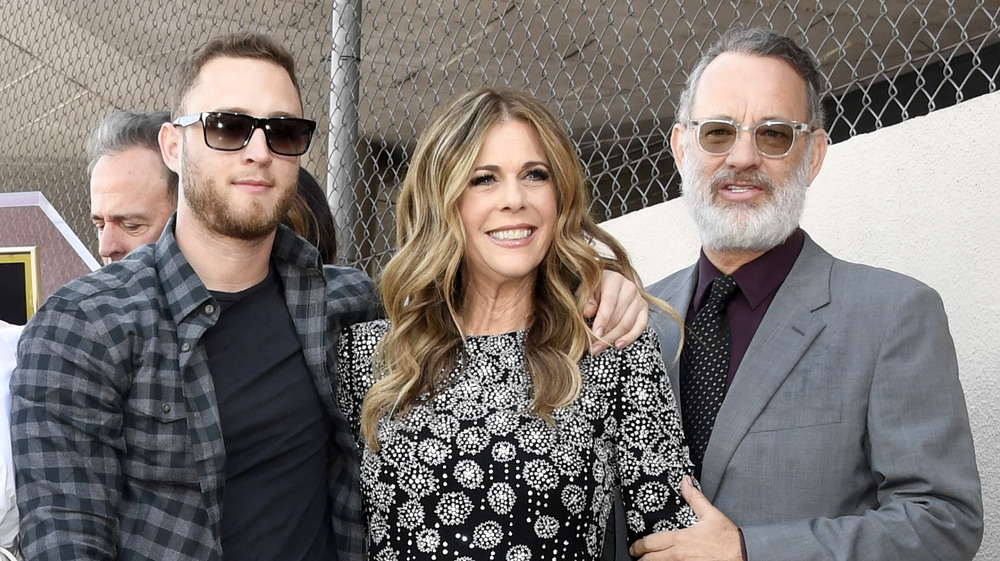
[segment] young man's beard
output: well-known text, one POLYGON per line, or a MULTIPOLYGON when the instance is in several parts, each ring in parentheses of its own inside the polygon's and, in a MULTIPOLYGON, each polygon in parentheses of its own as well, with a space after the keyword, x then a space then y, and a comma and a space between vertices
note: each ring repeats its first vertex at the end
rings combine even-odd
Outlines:
POLYGON ((201 168, 193 162, 185 151, 182 161, 183 195, 192 211, 207 228, 223 236, 243 240, 257 240, 270 234, 275 230, 286 214, 292 203, 296 192, 295 184, 288 186, 273 185, 272 189, 279 189, 280 197, 272 208, 267 208, 258 201, 249 208, 235 207, 225 196, 225 187, 220 187, 217 178, 203 173, 201 168))

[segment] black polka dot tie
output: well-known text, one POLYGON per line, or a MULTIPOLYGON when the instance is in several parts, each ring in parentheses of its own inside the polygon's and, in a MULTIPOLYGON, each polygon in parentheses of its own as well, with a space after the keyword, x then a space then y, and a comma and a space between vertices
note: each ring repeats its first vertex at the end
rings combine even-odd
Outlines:
POLYGON ((700 478, 703 459, 716 417, 725 396, 730 354, 730 334, 726 305, 739 288, 733 277, 727 275, 719 277, 713 281, 708 301, 697 313, 694 320, 689 324, 682 354, 682 369, 680 381, 681 407, 684 431, 688 442, 696 476, 700 478))

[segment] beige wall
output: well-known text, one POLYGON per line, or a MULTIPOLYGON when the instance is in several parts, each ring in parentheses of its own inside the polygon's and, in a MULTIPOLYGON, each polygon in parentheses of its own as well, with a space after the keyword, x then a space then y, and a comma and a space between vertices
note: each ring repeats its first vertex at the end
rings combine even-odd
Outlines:
MULTIPOLYGON (((977 561, 1000 559, 1000 534, 997 530, 1000 501, 1000 355, 1000 293, 995 286, 1000 275, 1000 154, 1000 93, 994 93, 831 146, 823 168, 811 189, 802 225, 814 239, 837 257, 896 270, 923 280, 941 293, 948 311, 971 418, 984 494, 986 523, 985 535, 977 561)), ((647 284, 693 262, 698 254, 698 236, 681 200, 674 200, 603 224, 626 245, 638 265, 640 274, 647 284)))

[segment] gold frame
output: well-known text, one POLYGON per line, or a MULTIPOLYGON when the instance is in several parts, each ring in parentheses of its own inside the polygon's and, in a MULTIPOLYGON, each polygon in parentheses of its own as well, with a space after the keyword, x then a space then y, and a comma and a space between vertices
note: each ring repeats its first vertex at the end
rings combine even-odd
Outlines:
POLYGON ((10 247, 0 248, 0 263, 20 263, 24 264, 25 280, 25 288, 26 318, 30 319, 40 306, 41 294, 40 269, 38 250, 37 246, 28 246, 26 247, 10 247))

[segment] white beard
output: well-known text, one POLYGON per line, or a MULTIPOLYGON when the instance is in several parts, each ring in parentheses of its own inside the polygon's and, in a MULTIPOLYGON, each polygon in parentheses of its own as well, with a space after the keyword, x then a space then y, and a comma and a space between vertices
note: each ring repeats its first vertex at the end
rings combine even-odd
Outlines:
MULTIPOLYGON (((720 169, 710 178, 706 177, 705 165, 693 158, 687 158, 685 171, 682 175, 682 190, 687 208, 698 228, 703 246, 719 251, 766 251, 784 242, 798 226, 804 208, 812 148, 811 142, 804 154, 802 164, 781 183, 776 183, 761 171, 748 171, 742 172, 720 169), (763 203, 724 202, 716 197, 719 184, 733 180, 754 182, 765 190, 767 197, 763 203)), ((684 148, 686 154, 698 149, 685 141, 684 148)))

